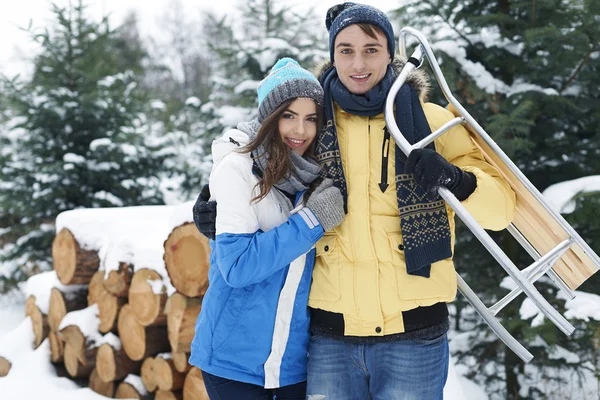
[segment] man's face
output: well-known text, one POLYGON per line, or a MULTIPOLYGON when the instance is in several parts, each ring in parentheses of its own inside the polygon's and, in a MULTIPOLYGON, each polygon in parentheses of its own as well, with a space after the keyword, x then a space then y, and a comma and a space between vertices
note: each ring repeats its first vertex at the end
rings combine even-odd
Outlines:
POLYGON ((374 87, 382 80, 386 73, 388 64, 392 61, 388 49, 387 38, 379 32, 375 31, 376 38, 373 38, 368 35, 357 25, 351 25, 340 32, 336 37, 334 55, 334 63, 339 77, 344 86, 353 94, 364 94, 374 87))

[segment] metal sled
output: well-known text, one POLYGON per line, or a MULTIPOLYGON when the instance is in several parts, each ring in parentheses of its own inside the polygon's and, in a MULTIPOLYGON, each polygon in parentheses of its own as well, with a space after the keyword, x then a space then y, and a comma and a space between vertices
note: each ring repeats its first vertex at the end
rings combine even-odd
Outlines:
POLYGON ((391 89, 386 101, 385 116, 387 126, 400 149, 407 155, 414 149, 424 147, 454 127, 461 124, 470 132, 472 139, 482 152, 487 161, 497 169, 511 186, 517 195, 516 217, 507 229, 533 258, 534 262, 524 270, 519 270, 510 259, 468 212, 448 189, 440 188, 439 193, 515 282, 518 287, 489 308, 485 305, 457 273, 458 288, 503 342, 525 362, 530 361, 534 356, 525 348, 500 324, 495 315, 511 301, 523 292, 532 300, 543 314, 567 335, 572 335, 574 328, 538 291, 532 284, 545 274, 570 298, 574 298, 573 291, 600 268, 600 259, 561 215, 550 208, 541 194, 498 146, 485 131, 460 104, 451 93, 427 39, 417 30, 407 27, 400 31, 400 46, 402 55, 406 56, 405 41, 408 34, 414 37, 420 42, 391 89), (450 104, 449 108, 458 116, 418 143, 411 146, 401 133, 395 122, 393 110, 395 97, 411 71, 422 65, 426 56, 446 98, 450 104))

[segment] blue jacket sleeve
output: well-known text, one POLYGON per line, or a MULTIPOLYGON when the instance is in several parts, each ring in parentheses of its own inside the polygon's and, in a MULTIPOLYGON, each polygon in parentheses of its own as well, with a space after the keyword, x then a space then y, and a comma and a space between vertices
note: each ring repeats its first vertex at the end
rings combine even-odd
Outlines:
POLYGON ((261 282, 288 265, 294 260, 310 250, 323 235, 324 231, 320 224, 310 227, 303 217, 311 211, 304 209, 298 214, 293 215, 284 223, 266 232, 259 231, 253 234, 231 234, 225 233, 217 235, 214 247, 215 255, 215 261, 224 279, 228 285, 238 288, 261 282))

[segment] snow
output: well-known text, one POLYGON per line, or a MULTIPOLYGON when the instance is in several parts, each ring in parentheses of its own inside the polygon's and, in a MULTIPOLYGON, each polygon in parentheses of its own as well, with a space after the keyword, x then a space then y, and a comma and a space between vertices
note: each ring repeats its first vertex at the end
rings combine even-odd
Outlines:
POLYGON ((50 296, 52 288, 56 288, 65 294, 66 294, 78 291, 86 285, 63 285, 58 278, 57 273, 53 270, 46 272, 40 273, 32 276, 25 282, 23 291, 24 291, 26 297, 35 296, 37 306, 43 314, 48 314, 50 296))
POLYGON ((134 271, 144 268, 155 270, 163 279, 153 284, 162 291, 164 286, 170 296, 175 290, 168 277, 163 259, 164 253, 163 244, 173 229, 186 223, 193 222, 192 210, 193 202, 187 202, 178 205, 166 206, 144 206, 113 208, 83 209, 67 211, 60 214, 56 220, 56 231, 66 228, 70 230, 82 248, 97 250, 100 260, 100 269, 108 273, 119 268, 120 263, 127 263, 134 266, 134 271))
POLYGON ((201 100, 197 97, 193 96, 186 99, 185 104, 186 106, 199 107, 201 106, 201 100))
MULTIPOLYGON (((100 321, 98 317, 99 310, 97 304, 94 304, 84 309, 70 312, 65 315, 60 324, 59 331, 69 326, 73 325, 78 327, 87 340, 85 341, 90 341, 97 347, 104 343, 102 334, 99 331, 99 327, 100 321)), ((110 337, 106 340, 111 340, 110 337)))
POLYGON ((594 192, 600 192, 600 175, 593 175, 559 183, 552 185, 545 189, 542 193, 546 199, 550 207, 562 214, 568 214, 575 211, 576 203, 575 198, 578 194, 594 192))
POLYGON ((222 125, 229 127, 235 127, 239 122, 251 120, 256 111, 254 107, 250 109, 242 107, 225 105, 216 110, 221 120, 222 125))
POLYGON ((124 382, 129 384, 134 387, 137 392, 142 396, 146 396, 148 393, 146 389, 140 376, 131 374, 129 374, 124 380, 124 382))
POLYGON ((114 350, 120 350, 122 346, 122 342, 118 336, 111 332, 105 334, 98 342, 97 346, 99 347, 103 344, 107 344, 111 346, 114 350))
POLYGON ((33 332, 30 318, 25 318, 15 329, 10 332, 0 336, 0 355, 6 358, 13 364, 8 376, 0 378, 0 391, 2 400, 39 399, 86 400, 106 400, 107 398, 97 394, 88 388, 81 388, 73 381, 67 378, 58 378, 56 372, 50 361, 50 353, 49 342, 47 338, 37 349, 33 350, 33 332))

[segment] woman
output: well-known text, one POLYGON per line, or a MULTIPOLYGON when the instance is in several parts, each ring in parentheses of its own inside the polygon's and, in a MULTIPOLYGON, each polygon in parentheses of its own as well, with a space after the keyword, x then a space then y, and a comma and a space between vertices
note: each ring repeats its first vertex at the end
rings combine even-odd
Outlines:
POLYGON ((285 58, 278 61, 258 88, 259 107, 257 120, 239 125, 214 142, 212 148, 214 165, 209 180, 212 197, 217 203, 216 238, 212 245, 209 285, 196 326, 196 333, 192 344, 190 362, 202 370, 207 391, 212 400, 231 399, 241 400, 272 399, 276 396, 277 400, 305 399, 306 393, 306 370, 309 333, 308 295, 315 255, 313 246, 323 234, 341 223, 344 216, 342 196, 329 179, 317 185, 320 168, 312 156, 313 141, 321 125, 323 92, 317 80, 292 59, 285 58), (317 186, 308 196, 307 189, 317 186))

